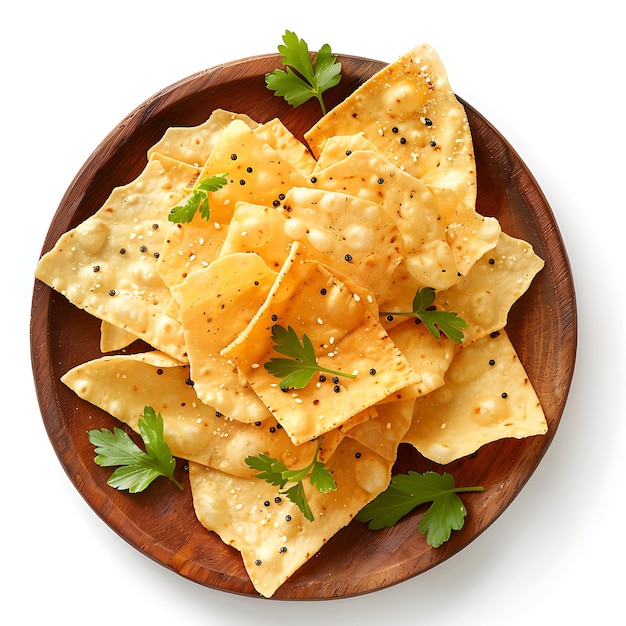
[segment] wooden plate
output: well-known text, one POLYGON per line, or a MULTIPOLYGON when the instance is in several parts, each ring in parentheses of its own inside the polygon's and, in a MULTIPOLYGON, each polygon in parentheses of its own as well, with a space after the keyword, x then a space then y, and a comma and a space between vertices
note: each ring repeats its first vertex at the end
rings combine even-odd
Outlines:
MULTIPOLYGON (((438 549, 430 548, 418 531, 419 509, 389 530, 371 531, 356 521, 336 534, 323 549, 278 590, 274 598, 317 599, 352 596, 382 588, 421 573, 455 554, 482 532, 505 510, 534 471, 555 436, 570 385, 576 350, 576 313, 574 293, 566 252, 551 209, 530 172, 507 141, 472 107, 465 103, 474 137, 478 176, 478 210, 498 218, 505 233, 528 240, 547 265, 511 312, 508 331, 542 402, 550 425, 547 436, 496 442, 480 449, 477 454, 445 466, 459 484, 482 484, 486 491, 463 496, 469 513, 464 528, 438 549)), ((144 493, 133 495, 106 486, 110 470, 96 466, 85 430, 120 425, 110 416, 77 397, 58 380, 71 367, 99 356, 99 321, 69 304, 63 297, 36 280, 34 287, 31 327, 32 366, 43 420, 52 444, 71 481, 104 522, 144 554, 181 575, 207 586, 241 594, 256 595, 237 552, 200 526, 193 513, 189 487, 180 492, 167 481, 157 481, 144 493)), ((101 206, 113 188, 131 182, 144 168, 146 152, 170 126, 196 125, 204 121, 215 107, 246 113, 261 123, 278 115, 299 138, 319 117, 318 104, 312 101, 294 110, 264 87, 264 74, 281 65, 278 54, 245 59, 200 72, 169 87, 142 104, 106 137, 78 173, 63 198, 51 224, 41 253, 49 251, 61 234, 80 223, 101 206)), ((327 93, 327 106, 332 107, 385 64, 368 59, 342 56, 343 78, 339 86, 327 93)), ((397 471, 442 469, 422 458, 411 446, 401 447, 397 471)), ((177 470, 184 482, 188 479, 181 461, 177 470)))

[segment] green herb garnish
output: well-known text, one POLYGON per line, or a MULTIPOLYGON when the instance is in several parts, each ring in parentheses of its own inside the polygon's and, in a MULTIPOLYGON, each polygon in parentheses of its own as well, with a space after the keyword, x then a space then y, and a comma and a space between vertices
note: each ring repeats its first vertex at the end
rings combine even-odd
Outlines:
POLYGON ((272 330, 272 337, 274 341, 274 351, 292 358, 272 358, 264 366, 269 373, 281 379, 279 384, 281 389, 300 389, 305 387, 317 372, 322 372, 335 376, 342 376, 354 379, 356 374, 343 372, 322 367, 317 362, 313 345, 309 337, 304 333, 301 343, 294 329, 290 326, 286 329, 279 325, 273 325, 272 330))
POLYGON ((137 424, 146 449, 145 453, 138 447, 126 432, 116 427, 112 432, 107 429, 89 431, 88 435, 90 443, 95 446, 95 463, 103 467, 119 466, 110 477, 107 484, 120 490, 127 490, 131 493, 141 492, 160 476, 165 476, 175 483, 180 490, 184 489, 174 476, 176 461, 172 456, 169 447, 163 438, 163 420, 161 414, 156 414, 152 407, 146 406, 142 417, 137 424))
POLYGON ((462 331, 467 328, 468 324, 465 320, 453 312, 436 310, 432 306, 435 300, 435 290, 430 287, 425 287, 416 291, 412 306, 413 310, 410 312, 380 312, 379 315, 384 316, 408 316, 420 319, 437 340, 443 334, 455 343, 461 343, 463 339, 464 335, 462 331))
POLYGON ((484 491, 484 487, 456 487, 452 476, 446 472, 442 475, 435 472, 418 473, 411 470, 409 473, 392 477, 389 487, 361 510, 355 518, 363 522, 369 522, 369 528, 375 530, 392 526, 419 505, 430 502, 432 503, 420 521, 418 529, 421 534, 425 534, 428 544, 436 548, 448 540, 452 530, 461 530, 467 511, 457 493, 484 491))
POLYGON ((307 43, 301 39, 293 32, 287 30, 283 37, 284 45, 279 45, 278 50, 282 55, 282 62, 285 68, 272 71, 265 78, 267 87, 278 96, 282 96, 293 107, 299 106, 310 99, 315 97, 319 102, 324 116, 326 109, 322 96, 324 92, 338 84, 341 79, 341 65, 332 53, 331 48, 328 44, 324 44, 317 53, 313 65, 307 43))
POLYGON ((204 219, 209 220, 210 216, 210 208, 208 200, 208 192, 214 192, 219 190, 227 184, 226 174, 220 174, 205 178, 192 190, 185 203, 172 208, 167 220, 177 223, 187 223, 191 221, 198 210, 204 219))
POLYGON ((290 470, 283 462, 261 453, 256 456, 249 456, 244 460, 248 466, 258 471, 255 477, 264 480, 272 485, 277 486, 281 489, 280 494, 287 496, 289 500, 296 504, 307 520, 314 521, 314 517, 306 498, 303 482, 309 475, 309 481, 321 494, 336 490, 336 486, 332 474, 318 458, 320 447, 319 442, 311 463, 302 469, 290 470), (287 489, 283 490, 287 483, 295 483, 287 489))

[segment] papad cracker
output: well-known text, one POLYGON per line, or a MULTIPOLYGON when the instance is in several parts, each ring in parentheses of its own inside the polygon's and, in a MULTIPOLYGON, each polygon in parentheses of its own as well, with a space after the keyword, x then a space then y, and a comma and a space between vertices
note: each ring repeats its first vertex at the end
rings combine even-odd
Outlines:
POLYGON ((106 321, 102 321, 100 327, 100 351, 104 353, 122 350, 137 340, 137 337, 125 329, 116 326, 106 321))
POLYGON ((235 253, 219 258, 202 270, 195 272, 173 291, 181 307, 180 315, 195 391, 200 399, 231 418, 248 423, 266 419, 271 415, 250 386, 242 382, 235 367, 219 353, 245 329, 264 302, 278 274, 268 267, 260 256, 253 253, 235 253))
POLYGON ((316 166, 316 162, 309 150, 307 146, 300 142, 283 123, 280 119, 275 118, 261 125, 254 129, 254 134, 261 140, 269 145, 286 158, 288 162, 292 163, 303 175, 308 176, 313 171, 316 166))
POLYGON ((377 414, 374 418, 360 422, 346 431, 346 436, 369 448, 387 460, 393 463, 397 457, 397 448, 411 423, 414 404, 413 398, 406 400, 396 400, 376 406, 377 414))
POLYGON ((460 203, 474 208, 476 199, 476 173, 472 137, 465 110, 452 91, 445 68, 435 50, 426 43, 418 46, 374 75, 319 121, 304 135, 315 157, 319 155, 328 137, 362 134, 371 141, 391 160, 428 185, 454 191, 460 203))
POLYGON ((374 151, 378 151, 378 147, 361 133, 353 135, 336 135, 327 138, 320 153, 318 154, 314 173, 325 169, 344 159, 353 152, 359 150, 374 151))
POLYGON ((193 463, 188 467, 195 511, 200 522, 208 529, 217 533, 224 543, 234 546, 241 554, 245 567, 256 590, 265 597, 271 597, 277 589, 334 535, 351 521, 361 508, 386 488, 390 479, 392 464, 356 441, 346 438, 341 443, 326 466, 333 474, 337 490, 322 494, 305 481, 306 497, 315 518, 313 523, 304 518, 298 507, 284 497, 276 504, 276 488, 259 479, 244 479, 227 475, 193 463))
POLYGON ((413 421, 403 441, 410 443, 425 457, 441 464, 446 464, 475 452, 483 445, 507 437, 520 438, 547 433, 547 422, 538 397, 506 333, 502 330, 484 338, 457 352, 446 374, 444 386, 415 401, 413 421))
POLYGON ((235 363, 241 376, 249 383, 296 444, 306 442, 344 423, 351 417, 403 387, 418 381, 418 377, 379 323, 370 306, 361 302, 361 297, 318 262, 304 260, 295 253, 262 308, 246 329, 222 354, 235 363), (343 376, 316 383, 312 382, 302 389, 283 390, 278 386, 279 379, 268 372, 263 365, 278 355, 273 349, 272 330, 273 325, 293 328, 300 339, 306 334, 314 346, 318 365, 356 375, 352 380, 343 376))
POLYGON ((446 310, 455 312, 468 323, 468 327, 464 332, 463 344, 466 345, 505 326, 511 306, 526 292, 535 276, 544 266, 544 261, 536 255, 531 245, 526 241, 501 233, 495 248, 489 251, 475 264, 467 275, 452 287, 437 294, 437 304, 446 310))
POLYGON ((280 153, 258 136, 243 122, 235 120, 222 132, 200 175, 200 181, 210 176, 227 175, 228 183, 218 191, 210 193, 211 219, 224 224, 229 222, 238 201, 271 206, 283 194, 294 185, 303 185, 305 181, 304 175, 280 153))
POLYGON ((426 395, 444 384, 444 376, 453 358, 455 350, 455 344, 445 337, 435 338, 424 324, 415 319, 408 319, 388 329, 388 334, 419 377, 419 381, 409 385, 395 392, 381 402, 387 402, 411 399, 426 395))
POLYGON ((458 269, 456 259, 456 251, 452 249, 446 238, 446 224, 441 218, 436 198, 424 183, 392 164, 377 151, 369 150, 357 150, 323 169, 315 171, 316 188, 348 194, 379 204, 391 218, 401 236, 407 267, 419 285, 440 289, 448 288, 458 280, 458 269))
POLYGON ((235 119, 241 121, 251 128, 256 128, 259 124, 245 114, 235 113, 216 108, 205 122, 196 126, 186 127, 169 127, 161 139, 149 149, 147 155, 149 160, 155 152, 194 166, 202 167, 209 156, 221 132, 235 119))
MULTIPOLYGON (((213 407, 199 401, 189 380, 189 368, 162 353, 154 351, 140 354, 106 356, 77 366, 62 376, 62 382, 83 399, 100 408, 138 432, 138 421, 142 417, 145 405, 149 405, 162 415, 164 423, 164 437, 174 456, 203 464, 233 475, 251 477, 254 472, 244 461, 247 456, 261 453, 277 458, 281 458, 289 467, 302 460, 301 450, 293 445, 286 434, 272 417, 261 423, 245 424, 228 418, 213 407)), ((337 441, 333 432, 323 444, 323 455, 325 460, 331 457, 343 435, 337 441)))
POLYGON ((163 236, 170 208, 183 197, 182 191, 174 186, 160 161, 151 161, 133 182, 114 189, 104 205, 92 216, 62 236, 53 248, 40 259, 35 272, 36 277, 63 295, 76 306, 100 319, 127 330, 152 346, 182 361, 186 360, 181 327, 178 321, 167 314, 166 309, 171 298, 171 293, 156 270, 157 258, 163 242, 163 236))
POLYGON ((286 235, 284 227, 286 221, 282 211, 275 207, 268 207, 239 201, 228 226, 223 244, 219 254, 223 256, 238 252, 253 252, 259 255, 272 270, 279 271, 289 256, 293 240, 286 235))
POLYGON ((184 224, 171 222, 166 226, 165 237, 157 266, 157 270, 167 286, 171 289, 182 282, 191 274, 206 267, 219 256, 227 233, 227 226, 214 221, 204 219, 198 211, 190 222, 184 224))
POLYGON ((284 201, 284 210, 287 218, 284 228, 287 235, 305 246, 309 256, 327 265, 369 291, 381 307, 393 307, 394 303, 407 297, 416 285, 408 272, 401 274, 402 280, 397 279, 396 269, 403 264, 405 258, 400 232, 385 210, 377 203, 344 193, 307 188, 292 188, 287 194, 284 201))

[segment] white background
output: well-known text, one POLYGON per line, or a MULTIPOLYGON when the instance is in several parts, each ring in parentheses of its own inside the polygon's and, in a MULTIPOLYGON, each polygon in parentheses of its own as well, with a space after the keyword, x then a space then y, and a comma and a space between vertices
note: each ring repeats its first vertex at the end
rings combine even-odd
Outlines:
POLYGON ((0 516, 4 581, 0 590, 0 620, 6 624, 41 624, 58 618, 66 624, 279 624, 391 623, 394 619, 424 624, 505 625, 526 624, 619 623, 622 612, 625 550, 624 428, 624 182, 626 178, 623 23, 614 0, 587 2, 392 1, 376 2, 177 1, 31 2, 3 3, 0 44, 2 79, 0 149, 4 235, 0 247, 3 294, 2 301, 0 451, 3 496, 0 516), (539 182, 557 218, 570 258, 577 292, 579 319, 578 360, 568 404, 553 444, 524 490, 502 516, 465 550, 433 570, 392 588, 357 598, 308 603, 264 600, 231 595, 192 583, 141 555, 110 530, 78 495, 59 464, 45 433, 33 390, 28 337, 33 272, 50 220, 75 173, 108 132, 145 99, 183 77, 225 61, 275 51, 285 29, 295 30, 315 50, 328 41, 335 51, 390 61, 424 40, 435 46, 445 63, 454 90, 479 110, 514 145, 539 182))

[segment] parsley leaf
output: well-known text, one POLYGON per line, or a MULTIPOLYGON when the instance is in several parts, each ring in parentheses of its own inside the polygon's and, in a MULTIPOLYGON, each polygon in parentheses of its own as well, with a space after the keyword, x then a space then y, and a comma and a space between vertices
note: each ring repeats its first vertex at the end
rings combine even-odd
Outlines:
POLYGON ((208 192, 212 192, 217 191, 227 184, 226 174, 221 174, 208 177, 202 180, 192 191, 184 204, 175 206, 170 212, 167 220, 177 223, 187 223, 192 220, 197 211, 200 211, 201 216, 208 221, 210 217, 210 209, 208 199, 208 192))
POLYGON ((443 334, 455 343, 461 343, 464 336, 463 330, 467 328, 468 323, 454 312, 435 310, 433 306, 435 299, 435 290, 430 287, 425 287, 416 291, 412 306, 413 310, 410 312, 380 312, 379 315, 384 316, 408 316, 420 319, 426 326, 436 339, 440 339, 441 334, 443 334))
POLYGON ((133 441, 127 433, 119 428, 114 428, 113 432, 107 429, 89 431, 88 436, 90 443, 95 446, 95 463, 104 467, 119 466, 110 477, 107 484, 120 490, 128 489, 130 493, 141 492, 160 476, 166 476, 182 490, 182 486, 174 476, 176 461, 172 456, 170 449, 163 437, 163 420, 161 414, 156 414, 152 407, 145 406, 143 416, 138 423, 139 430, 147 451, 142 451, 133 441))
POLYGON ((333 375, 355 378, 356 374, 343 372, 322 367, 318 365, 313 345, 309 337, 304 333, 301 343, 294 329, 290 326, 286 329, 279 325, 273 325, 272 330, 272 337, 275 343, 274 350, 291 358, 272 358, 264 366, 269 373, 281 379, 280 386, 282 390, 304 388, 318 371, 333 375))
POLYGON ((313 65, 307 43, 301 39, 293 32, 287 30, 283 37, 284 45, 279 45, 278 50, 282 55, 282 62, 285 68, 272 71, 265 76, 266 86, 278 96, 282 96, 292 107, 297 107, 312 98, 317 98, 323 114, 327 112, 322 96, 324 92, 338 84, 341 79, 341 63, 337 62, 328 44, 324 44, 316 54, 313 65))
POLYGON ((363 522, 369 522, 369 528, 375 530, 392 526, 419 505, 430 502, 432 503, 420 521, 418 529, 421 534, 426 534, 427 543, 434 547, 438 547, 449 539, 452 530, 461 530, 467 511, 457 493, 483 491, 484 487, 456 487, 452 476, 448 473, 440 474, 433 472, 419 473, 411 471, 408 473, 392 477, 389 487, 368 504, 357 514, 356 519, 363 522))
POLYGON ((319 442, 316 451, 310 464, 302 469, 291 470, 281 461, 261 453, 256 456, 248 456, 245 460, 246 464, 253 469, 259 470, 254 477, 264 480, 270 484, 279 487, 281 495, 286 495, 292 502, 296 504, 307 520, 314 521, 314 517, 306 498, 303 482, 309 475, 309 481, 321 494, 336 490, 336 486, 332 474, 318 458, 320 447, 319 442), (287 483, 295 483, 287 489, 284 489, 287 483))

